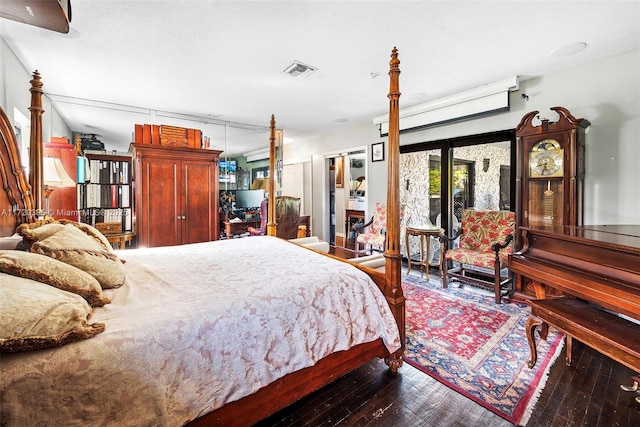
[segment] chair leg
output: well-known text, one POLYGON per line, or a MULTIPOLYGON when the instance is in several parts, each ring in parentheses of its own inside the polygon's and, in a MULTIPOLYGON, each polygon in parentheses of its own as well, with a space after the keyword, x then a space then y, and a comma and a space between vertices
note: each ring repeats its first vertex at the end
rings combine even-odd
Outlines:
POLYGON ((501 282, 500 269, 500 265, 498 261, 497 260, 494 264, 494 280, 495 296, 495 300, 496 304, 501 304, 501 282))
POLYGON ((442 255, 441 260, 442 261, 440 266, 442 281, 443 288, 447 288, 448 287, 447 274, 447 269, 448 269, 447 265, 448 263, 446 259, 442 255))

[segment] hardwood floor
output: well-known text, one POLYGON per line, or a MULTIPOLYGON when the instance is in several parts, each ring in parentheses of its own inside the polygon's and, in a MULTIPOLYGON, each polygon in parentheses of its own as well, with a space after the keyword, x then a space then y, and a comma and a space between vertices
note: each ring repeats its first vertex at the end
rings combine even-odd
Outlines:
POLYGON ((352 248, 351 250, 349 247, 341 247, 331 246, 329 252, 331 254, 342 258, 349 259, 355 257, 355 253, 352 248))
MULTIPOLYGON (((391 427, 432 426, 443 427, 466 426, 498 427, 512 424, 405 363, 397 376, 389 374, 383 361, 375 360, 348 374, 309 396, 257 424, 257 427, 284 426, 372 426, 391 427)), ((547 426, 551 427, 570 426, 609 427, 614 426, 640 426, 640 405, 633 400, 637 393, 620 391, 619 384, 628 384, 632 371, 578 342, 574 341, 574 367, 564 366, 564 351, 551 369, 549 377, 526 427, 547 426)))
MULTIPOLYGON (((508 426, 512 424, 405 363, 397 375, 390 374, 382 360, 374 360, 296 403, 257 424, 257 427, 282 426, 380 426, 387 427, 435 426, 439 427, 458 426, 480 426, 487 427, 508 426)), ((634 398, 639 394, 620 390, 619 384, 629 384, 633 371, 615 362, 583 344, 574 340, 573 365, 568 367, 564 365, 565 349, 551 369, 549 377, 526 427, 593 426, 640 426, 640 404, 635 403, 634 398)), ((351 252, 339 248, 333 249, 338 256, 350 257, 351 252)))

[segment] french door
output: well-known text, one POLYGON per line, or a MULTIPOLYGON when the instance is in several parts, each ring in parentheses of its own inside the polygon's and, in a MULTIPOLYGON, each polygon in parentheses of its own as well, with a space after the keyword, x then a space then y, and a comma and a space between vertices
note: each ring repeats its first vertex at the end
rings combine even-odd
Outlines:
POLYGON ((512 166, 515 161, 515 132, 511 130, 401 146, 401 192, 400 197, 404 215, 404 225, 421 225, 427 223, 438 225, 445 229, 448 236, 460 225, 463 209, 492 210, 511 210, 515 196, 515 170, 512 166))

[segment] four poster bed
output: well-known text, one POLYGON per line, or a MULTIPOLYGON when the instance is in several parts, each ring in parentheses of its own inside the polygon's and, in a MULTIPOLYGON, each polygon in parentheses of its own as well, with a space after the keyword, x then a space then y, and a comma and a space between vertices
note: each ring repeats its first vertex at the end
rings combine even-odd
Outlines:
MULTIPOLYGON (((364 267, 276 238, 272 199, 269 204, 267 236, 167 247, 115 251, 93 230, 71 222, 36 221, 42 206, 42 84, 37 70, 31 83, 32 101, 30 109, 32 116, 29 183, 20 165, 20 154, 10 121, 1 109, 0 171, 3 191, 0 195, 0 242, 18 238, 30 251, 0 250, 0 315, 2 322, 0 381, 0 420, 6 425, 251 425, 372 359, 384 358, 393 373, 401 366, 404 347, 404 299, 401 287, 401 256, 399 250, 399 134, 398 130, 399 64, 395 47, 390 60, 388 189, 387 194, 388 223, 384 273, 364 267), (54 337, 5 337, 7 327, 22 310, 21 301, 34 295, 47 295, 53 289, 65 294, 65 304, 74 305, 74 326, 54 337), (73 276, 100 282, 98 287, 73 294, 62 286, 49 286, 53 271, 67 262, 75 266, 73 276), (58 236, 57 244, 73 241, 74 247, 47 251, 47 241, 58 236), (83 252, 75 239, 96 248, 83 252), (98 260, 104 264, 82 268, 77 262, 94 263, 98 260), (43 274, 32 263, 49 266, 43 274), (25 290, 14 307, 14 293, 25 290)), ((275 118, 271 116, 271 168, 275 168, 275 118)), ((271 177, 269 196, 274 198, 274 183, 271 177)))

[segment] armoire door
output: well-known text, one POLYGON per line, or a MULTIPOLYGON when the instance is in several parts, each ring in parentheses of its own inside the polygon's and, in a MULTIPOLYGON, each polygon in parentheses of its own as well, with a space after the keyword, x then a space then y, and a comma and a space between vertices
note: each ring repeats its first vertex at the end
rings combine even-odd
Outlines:
POLYGON ((210 241, 218 239, 217 208, 217 203, 214 199, 217 195, 215 164, 210 161, 199 161, 191 160, 182 162, 181 205, 181 212, 182 222, 179 226, 182 232, 182 244, 210 241))
POLYGON ((133 156, 136 160, 135 195, 136 234, 139 246, 156 247, 209 241, 218 239, 218 161, 221 151, 142 144, 132 144, 133 156))
POLYGON ((181 214, 180 208, 179 185, 180 162, 170 159, 153 158, 142 160, 142 189, 141 193, 143 200, 137 213, 139 220, 138 227, 139 245, 151 247, 181 244, 181 232, 180 227, 183 221, 179 218, 181 214))

